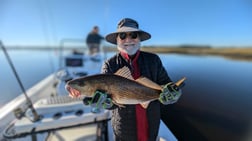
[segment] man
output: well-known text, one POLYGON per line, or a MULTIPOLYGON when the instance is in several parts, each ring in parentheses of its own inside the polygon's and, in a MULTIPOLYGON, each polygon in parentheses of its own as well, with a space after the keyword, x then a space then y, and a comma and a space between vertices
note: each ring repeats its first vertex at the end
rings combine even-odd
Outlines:
POLYGON ((99 28, 98 26, 94 26, 91 32, 87 35, 86 42, 87 45, 89 49, 89 52, 91 55, 96 53, 100 51, 100 44, 102 39, 103 41, 104 37, 102 37, 99 33, 99 28))
MULTIPOLYGON (((129 68, 134 79, 136 79, 142 76, 146 77, 159 85, 163 85, 171 82, 169 87, 175 87, 168 75, 160 59, 156 54, 140 51, 140 42, 147 40, 151 38, 150 34, 144 31, 139 29, 138 23, 134 20, 129 18, 125 18, 120 21, 117 27, 117 31, 109 34, 105 37, 106 41, 116 45, 119 52, 105 62, 102 68, 102 73, 107 73, 112 74, 121 68, 125 66, 129 68)), ((167 99, 161 100, 156 100, 149 103, 147 107, 144 106, 144 103, 135 105, 124 105, 124 107, 119 107, 114 104, 112 107, 106 107, 112 111, 112 116, 111 120, 115 139, 117 141, 156 141, 158 133, 161 118, 164 122, 166 119, 161 117, 161 111, 160 111, 163 104, 170 104, 174 103, 178 100, 181 95, 181 91, 173 89, 176 94, 174 99, 168 100, 167 99)), ((94 102, 96 98, 97 100, 100 95, 95 95, 91 102, 94 102)), ((88 99, 84 99, 84 103, 89 103, 88 99)))

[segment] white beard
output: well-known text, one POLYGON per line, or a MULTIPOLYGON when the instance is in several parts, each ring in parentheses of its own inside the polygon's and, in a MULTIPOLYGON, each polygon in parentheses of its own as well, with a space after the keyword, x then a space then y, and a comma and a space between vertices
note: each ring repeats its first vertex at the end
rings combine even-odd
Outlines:
POLYGON ((127 53, 129 55, 133 55, 139 50, 141 45, 140 42, 138 43, 134 44, 136 43, 129 43, 119 44, 117 45, 117 49, 121 52, 127 53))

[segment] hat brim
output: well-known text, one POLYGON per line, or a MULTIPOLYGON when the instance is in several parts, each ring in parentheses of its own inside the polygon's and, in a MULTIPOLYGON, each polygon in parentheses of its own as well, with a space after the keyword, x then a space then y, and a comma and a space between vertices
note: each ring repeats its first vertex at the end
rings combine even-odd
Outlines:
POLYGON ((152 36, 148 33, 142 30, 141 30, 134 28, 128 27, 124 27, 126 28, 121 28, 118 30, 116 31, 118 32, 114 32, 107 35, 106 35, 105 39, 107 39, 105 40, 111 43, 116 45, 117 44, 116 37, 117 39, 117 34, 123 32, 138 32, 139 34, 140 41, 144 41, 150 39, 151 37, 152 36))

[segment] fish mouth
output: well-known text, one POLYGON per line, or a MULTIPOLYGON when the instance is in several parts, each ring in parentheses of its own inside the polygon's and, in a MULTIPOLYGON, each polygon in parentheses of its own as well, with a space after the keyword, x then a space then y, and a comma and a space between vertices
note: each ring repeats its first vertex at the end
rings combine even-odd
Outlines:
POLYGON ((73 88, 68 85, 66 87, 67 92, 68 91, 70 96, 73 97, 80 97, 81 96, 81 92, 80 91, 73 88))

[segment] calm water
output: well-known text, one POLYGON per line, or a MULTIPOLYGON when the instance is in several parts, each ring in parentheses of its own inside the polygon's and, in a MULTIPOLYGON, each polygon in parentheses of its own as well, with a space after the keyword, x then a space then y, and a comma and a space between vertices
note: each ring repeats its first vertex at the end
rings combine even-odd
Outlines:
MULTIPOLYGON (((185 139, 220 140, 249 140, 249 136, 251 136, 252 116, 251 108, 252 106, 252 91, 251 87, 252 81, 252 62, 231 60, 220 57, 206 56, 176 55, 178 54, 159 54, 166 69, 171 78, 175 81, 183 77, 187 77, 186 84, 183 90, 183 94, 178 103, 170 106, 171 114, 171 123, 169 126, 175 135, 179 136, 181 140, 185 139)), ((42 51, 10 50, 9 53, 21 79, 26 89, 29 88, 49 74, 55 71, 58 66, 58 51, 42 51)), ((4 104, 22 92, 2 51, 0 49, 0 87, 1 91, 0 100, 0 105, 4 104)), ((111 56, 112 54, 107 55, 111 56)))
POLYGON ((247 141, 252 140, 251 136, 252 136, 252 92, 251 86, 252 82, 252 62, 229 60, 221 57, 203 56, 172 55, 171 55, 160 55, 166 68, 173 80, 176 80, 183 76, 187 77, 186 85, 183 91, 183 95, 177 104, 171 106, 171 127, 175 134, 182 136, 181 140, 193 139, 197 138, 199 140, 229 140, 240 141, 238 140, 247 141))
MULTIPOLYGON (((58 62, 59 59, 58 54, 56 51, 45 51, 41 50, 37 51, 17 50, 12 50, 8 51, 10 57, 22 82, 23 82, 24 87, 27 89, 31 87, 38 82, 51 73, 55 70, 59 63, 58 62)), ((22 93, 21 88, 20 88, 12 70, 2 50, 0 50, 0 87, 1 91, 0 100, 0 106, 4 104, 15 97, 21 93, 22 93)))

